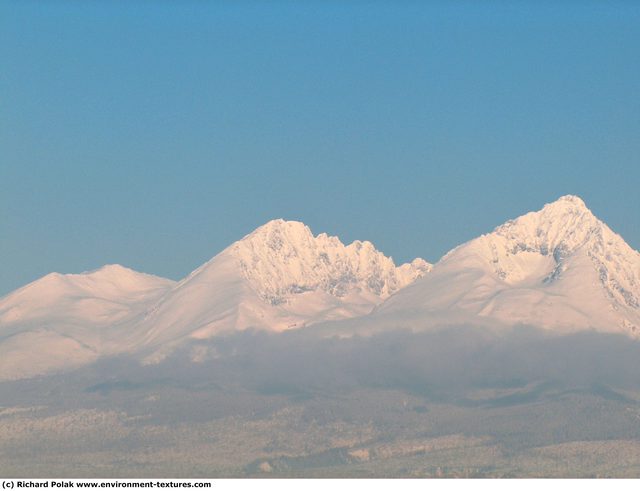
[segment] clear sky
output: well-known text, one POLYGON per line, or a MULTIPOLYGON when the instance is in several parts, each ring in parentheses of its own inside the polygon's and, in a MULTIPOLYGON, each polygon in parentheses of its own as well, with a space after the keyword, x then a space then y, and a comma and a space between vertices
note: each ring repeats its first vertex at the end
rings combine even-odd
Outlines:
POLYGON ((112 262, 175 279, 182 277, 234 241, 271 218, 301 219, 315 231, 338 235, 344 242, 366 238, 398 262, 421 256, 433 262, 451 248, 562 195, 579 194, 590 208, 635 248, 640 248, 640 2, 536 1, 429 2, 233 1, 1 1, 0 9, 0 295, 50 272, 81 272, 112 262))

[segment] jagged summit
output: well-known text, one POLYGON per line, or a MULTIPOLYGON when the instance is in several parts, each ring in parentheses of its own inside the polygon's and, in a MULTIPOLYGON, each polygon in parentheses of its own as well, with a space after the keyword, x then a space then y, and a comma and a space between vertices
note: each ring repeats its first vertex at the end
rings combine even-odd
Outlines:
POLYGON ((338 238, 323 234, 315 236, 307 226, 299 221, 271 220, 231 245, 181 281, 155 305, 149 309, 138 329, 140 336, 133 344, 144 344, 159 350, 154 356, 167 352, 176 340, 186 338, 202 339, 232 331, 253 328, 279 331, 298 328, 321 322, 357 317, 369 313, 388 297, 427 272, 431 266, 421 259, 398 267, 368 241, 357 241, 345 246, 338 238))
POLYGON ((544 206, 562 206, 560 205, 568 206, 572 206, 578 208, 582 208, 587 210, 586 204, 582 198, 576 195, 569 194, 560 197, 555 201, 544 206))
POLYGON ((231 246, 228 250, 238 261, 243 274, 262 298, 273 305, 285 302, 292 295, 312 291, 320 290, 336 297, 343 297, 353 290, 368 292, 382 299, 386 298, 428 271, 431 265, 420 259, 397 268, 393 260, 376 249, 371 242, 358 240, 345 246, 339 238, 322 233, 315 237, 307 225, 300 222, 279 219, 270 221, 231 246))
POLYGON ((455 248, 433 267, 429 275, 405 292, 401 292, 381 307, 381 311, 416 310, 432 313, 437 311, 450 318, 456 312, 470 314, 476 319, 491 319, 510 324, 522 323, 557 328, 592 327, 635 332, 640 329, 640 255, 591 212, 580 197, 568 195, 546 205, 541 209, 508 221, 491 232, 455 248))
POLYGON ((618 299, 631 306, 639 303, 630 290, 637 289, 640 278, 638 253, 593 214, 579 197, 568 195, 544 206, 541 210, 529 213, 498 227, 491 233, 472 241, 476 249, 484 250, 483 254, 490 260, 497 275, 505 281, 517 282, 525 278, 534 279, 547 283, 558 280, 567 269, 569 261, 580 255, 589 257, 609 295, 618 299), (552 269, 541 278, 535 276, 545 264, 552 269))
POLYGON ((302 222, 279 219, 268 222, 231 245, 178 283, 113 264, 79 274, 50 274, 0 299, 0 378, 21 378, 88 363, 102 356, 126 352, 139 354, 146 361, 158 360, 186 342, 251 328, 281 331, 320 324, 344 335, 360 327, 364 330, 411 327, 416 329, 478 323, 493 326, 524 324, 560 330, 593 328, 613 332, 640 333, 640 255, 589 210, 582 199, 568 195, 500 226, 452 250, 434 266, 420 259, 398 266, 369 242, 357 240, 345 246, 339 238, 323 233, 316 235, 302 222))
MULTIPOLYGON (((250 244, 254 249, 261 248, 266 250, 277 251, 288 245, 295 246, 303 246, 311 244, 315 242, 320 242, 328 246, 334 246, 345 247, 338 237, 329 235, 325 233, 321 233, 315 236, 307 225, 299 221, 289 220, 279 218, 271 220, 253 231, 234 244, 250 244)), ((372 242, 356 240, 347 247, 360 248, 375 249, 372 242)))
POLYGON ((525 248, 538 250, 545 254, 559 247, 566 251, 570 251, 582 245, 588 240, 602 235, 605 225, 594 216, 579 197, 569 195, 563 197, 552 203, 545 205, 541 210, 528 213, 514 220, 511 220, 496 228, 492 234, 503 237, 507 240, 517 249, 525 248))
POLYGON ((269 221, 258 227, 240 240, 243 240, 261 234, 267 234, 272 231, 277 230, 286 230, 295 231, 302 234, 311 233, 309 227, 302 222, 295 220, 288 220, 281 218, 276 218, 269 221))

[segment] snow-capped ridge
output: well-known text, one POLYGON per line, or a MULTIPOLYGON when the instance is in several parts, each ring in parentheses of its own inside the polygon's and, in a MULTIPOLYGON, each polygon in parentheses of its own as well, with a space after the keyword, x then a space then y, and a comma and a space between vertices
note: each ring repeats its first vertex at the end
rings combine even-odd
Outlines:
POLYGON ((569 195, 545 206, 539 211, 529 213, 496 228, 493 233, 483 237, 490 244, 492 264, 496 265, 496 272, 503 278, 508 277, 508 271, 502 266, 510 262, 511 258, 522 256, 527 253, 552 258, 553 270, 543 278, 544 282, 556 281, 567 268, 569 259, 579 252, 587 255, 599 272, 602 282, 610 295, 617 296, 616 291, 621 295, 621 300, 629 306, 635 306, 638 302, 636 296, 629 291, 638 285, 638 253, 593 214, 579 197, 569 195))
POLYGON ((119 265, 108 265, 98 269, 75 274, 52 273, 38 279, 0 299, 0 380, 29 377, 55 371, 62 370, 92 362, 101 356, 126 350, 127 336, 148 305, 155 303, 175 283, 170 280, 137 272, 119 265))
POLYGON ((513 243, 514 253, 523 248, 535 248, 543 254, 547 254, 559 247, 566 252, 572 251, 589 240, 602 235, 605 225, 594 216, 579 197, 568 195, 546 205, 539 211, 531 212, 497 227, 490 235, 499 235, 513 243))
MULTIPOLYGON (((123 312, 128 304, 142 298, 153 296, 158 292, 168 289, 174 282, 165 278, 138 272, 120 265, 107 265, 97 269, 80 273, 72 273, 64 274, 56 272, 50 273, 32 282, 0 299, 0 323, 7 323, 39 318, 55 310, 57 317, 64 317, 65 313, 77 312, 76 306, 80 304, 87 305, 100 303, 118 305, 119 311, 123 312), (63 305, 67 306, 63 309, 59 307, 63 305)), ((92 315, 91 308, 86 308, 83 315, 89 320, 92 315)), ((96 308, 95 317, 103 317, 96 312, 103 309, 96 308)))
POLYGON ((338 238, 324 233, 314 236, 309 227, 300 222, 279 219, 270 221, 231 246, 228 250, 237 260, 243 274, 262 299, 274 305, 286 302, 291 295, 320 290, 336 297, 343 297, 353 290, 367 292, 384 299, 428 271, 429 265, 423 260, 397 268, 391 258, 378 251, 371 242, 357 240, 346 246, 338 238))
POLYGON ((537 252, 543 256, 552 256, 556 268, 542 280, 548 282, 556 281, 567 268, 569 259, 578 252, 587 255, 597 270, 600 280, 605 288, 608 296, 634 308, 638 306, 638 292, 640 283, 640 272, 638 268, 640 255, 589 210, 581 199, 575 196, 566 196, 553 203, 547 205, 541 210, 532 214, 527 214, 508 225, 496 229, 495 233, 510 241, 510 252, 516 255, 519 251, 526 250, 537 252), (530 228, 535 223, 535 237, 530 233, 526 233, 523 229, 530 228))
POLYGON ((203 339, 249 328, 277 331, 327 325, 341 335, 349 335, 351 325, 363 330, 408 327, 420 329, 455 324, 502 326, 522 323, 561 331, 592 328, 611 332, 640 333, 640 254, 594 215, 579 196, 566 195, 540 209, 504 223, 489 233, 454 248, 434 266, 419 258, 398 266, 368 241, 356 240, 346 246, 339 238, 325 233, 315 235, 303 222, 278 219, 267 222, 222 251, 177 283, 114 264, 77 274, 51 273, 0 299, 0 379, 26 377, 88 363, 100 357, 128 351, 147 361, 158 360, 189 339, 203 339), (40 362, 33 365, 34 353, 40 362))
POLYGON ((426 277, 381 306, 380 311, 415 309, 432 313, 438 311, 446 318, 456 312, 507 323, 520 323, 561 328, 578 327, 592 327, 633 332, 640 330, 640 255, 592 213, 580 197, 567 195, 534 211, 504 223, 492 231, 457 247, 445 255, 426 277))
POLYGON ((106 264, 99 268, 78 273, 73 273, 61 275, 70 279, 82 279, 99 283, 111 283, 116 285, 121 288, 134 289, 143 289, 152 288, 161 285, 169 285, 175 283, 174 281, 154 275, 137 271, 119 264, 106 264))
POLYGON ((588 210, 585 201, 580 197, 576 195, 568 194, 560 197, 553 202, 545 205, 546 206, 553 206, 557 207, 561 206, 565 206, 588 210))
POLYGON ((302 328, 313 324, 362 316, 369 313, 386 298, 428 271, 431 265, 420 259, 399 267, 367 241, 356 241, 346 246, 336 237, 323 233, 314 236, 310 229, 301 222, 278 219, 266 223, 232 244, 179 282, 145 312, 131 344, 147 346, 155 350, 148 360, 156 360, 170 352, 177 340, 191 338, 200 339, 249 328, 279 331, 302 328))
POLYGON ((87 275, 114 276, 127 275, 131 274, 144 275, 148 275, 145 273, 141 273, 120 264, 114 263, 109 263, 111 264, 106 264, 98 268, 92 270, 88 270, 78 274, 83 275, 87 275))

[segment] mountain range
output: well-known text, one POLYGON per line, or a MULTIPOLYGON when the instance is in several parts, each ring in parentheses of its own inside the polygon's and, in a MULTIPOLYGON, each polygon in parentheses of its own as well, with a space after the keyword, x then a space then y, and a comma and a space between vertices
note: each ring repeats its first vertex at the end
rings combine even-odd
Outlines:
POLYGON ((453 249, 433 266, 422 259, 398 266, 368 241, 356 241, 348 245, 327 234, 314 235, 306 225, 297 221, 272 220, 233 244, 178 282, 112 265, 80 274, 52 273, 0 299, 0 379, 20 379, 81 366, 108 355, 141 354, 146 362, 158 361, 189 340, 201 340, 252 328, 279 332, 296 329, 316 329, 329 335, 347 336, 404 327, 422 329, 464 324, 503 327, 524 324, 560 332, 589 329, 634 335, 640 331, 640 254, 594 215, 577 196, 565 196, 535 212, 511 220, 492 231, 453 249))

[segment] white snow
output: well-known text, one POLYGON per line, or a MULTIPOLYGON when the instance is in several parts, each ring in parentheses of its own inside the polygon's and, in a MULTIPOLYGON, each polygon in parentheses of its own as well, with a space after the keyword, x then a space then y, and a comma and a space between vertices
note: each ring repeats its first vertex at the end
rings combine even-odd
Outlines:
POLYGON ((316 236, 303 223, 278 219, 269 222, 230 246, 184 279, 155 306, 136 330, 141 337, 132 343, 160 347, 162 354, 170 351, 175 343, 186 337, 201 339, 236 330, 256 328, 280 331, 308 326, 323 321, 344 319, 366 314, 391 295, 428 272, 431 266, 420 258, 397 268, 392 259, 377 251, 370 242, 356 241, 346 246, 337 238, 323 234, 316 236))
POLYGON ((170 287, 174 282, 166 279, 137 272, 119 265, 107 265, 97 270, 76 274, 66 274, 52 273, 19 289, 0 300, 0 325, 44 319, 50 321, 56 318, 81 323, 88 322, 92 324, 112 323, 127 316, 135 304, 156 298, 170 287))
POLYGON ((315 236, 304 223, 275 219, 237 241, 178 283, 115 265, 79 274, 50 274, 0 299, 0 379, 22 378, 80 366, 106 355, 131 352, 151 363, 161 359, 186 340, 206 338, 248 328, 282 331, 322 324, 321 328, 343 336, 401 327, 424 328, 465 323, 496 327, 523 324, 557 330, 595 329, 634 335, 640 333, 640 255, 592 214, 579 197, 565 196, 536 212, 526 214, 452 250, 434 266, 420 259, 398 266, 366 240, 344 245, 338 238, 322 234, 315 236))
POLYGON ((430 265, 420 259, 397 268, 392 260, 380 252, 368 241, 356 241, 346 246, 337 238, 323 233, 314 238, 309 228, 301 222, 278 220, 273 220, 232 245, 229 251, 238 261, 243 275, 262 299, 274 305, 285 303, 297 293, 319 290, 339 298, 355 291, 371 293, 383 300, 429 270, 430 265))
POLYGON ((173 281, 137 272, 118 265, 107 265, 100 269, 79 274, 64 274, 53 273, 31 283, 0 299, 0 379, 10 379, 37 375, 54 369, 71 368, 95 360, 101 355, 119 351, 120 347, 115 333, 118 325, 132 323, 140 313, 164 294, 173 285, 173 281))
POLYGON ((434 266, 431 273, 389 300, 379 309, 380 315, 390 316, 394 313, 410 312, 428 324, 430 319, 441 324, 447 317, 456 322, 471 322, 483 318, 510 325, 521 323, 556 329, 575 329, 592 328, 617 332, 624 331, 633 333, 640 328, 640 255, 592 214, 581 199, 575 196, 565 196, 536 212, 530 213, 497 227, 494 231, 455 248, 434 266))

